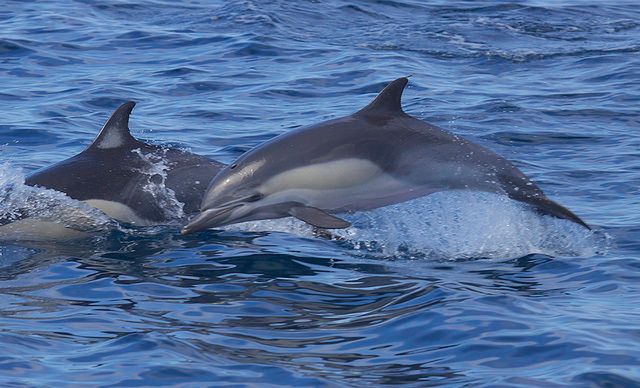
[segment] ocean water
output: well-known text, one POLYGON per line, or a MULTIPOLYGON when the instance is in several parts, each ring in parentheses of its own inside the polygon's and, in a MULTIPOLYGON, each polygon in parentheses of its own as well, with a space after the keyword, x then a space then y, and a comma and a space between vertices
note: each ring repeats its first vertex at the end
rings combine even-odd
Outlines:
POLYGON ((0 385, 5 386, 351 386, 397 384, 420 386, 640 387, 640 12, 635 2, 591 1, 434 1, 398 0, 262 1, 73 1, 25 2, 8 0, 0 10, 0 214, 10 214, 28 205, 35 215, 83 225, 94 237, 69 241, 0 241, 0 385), (503 197, 471 192, 443 193, 349 217, 355 226, 331 236, 316 236, 305 224, 289 219, 256 222, 181 237, 178 222, 142 228, 118 225, 99 212, 52 191, 25 187, 26 174, 78 153, 91 142, 112 110, 126 100, 138 101, 130 123, 135 136, 159 144, 174 145, 227 163, 261 142, 293 128, 349 114, 365 105, 391 79, 412 75, 402 103, 407 113, 470 139, 513 161, 549 195, 594 226, 591 232, 565 221, 542 217, 503 197))

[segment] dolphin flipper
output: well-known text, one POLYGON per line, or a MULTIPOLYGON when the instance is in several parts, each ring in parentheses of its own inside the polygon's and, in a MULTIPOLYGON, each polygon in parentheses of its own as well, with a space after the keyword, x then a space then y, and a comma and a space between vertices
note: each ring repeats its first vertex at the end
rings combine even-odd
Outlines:
POLYGON ((326 229, 340 229, 349 227, 352 224, 347 221, 330 214, 318 208, 306 206, 295 206, 290 209, 289 214, 294 217, 316 227, 326 229))

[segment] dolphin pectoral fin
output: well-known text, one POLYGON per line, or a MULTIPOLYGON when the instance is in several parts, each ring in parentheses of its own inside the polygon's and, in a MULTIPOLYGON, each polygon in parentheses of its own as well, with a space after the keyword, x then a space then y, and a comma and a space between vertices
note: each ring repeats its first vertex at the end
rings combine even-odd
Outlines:
POLYGON ((328 213, 323 210, 317 208, 305 206, 297 206, 291 208, 289 212, 290 215, 307 223, 318 228, 329 229, 340 229, 349 227, 351 223, 328 213))

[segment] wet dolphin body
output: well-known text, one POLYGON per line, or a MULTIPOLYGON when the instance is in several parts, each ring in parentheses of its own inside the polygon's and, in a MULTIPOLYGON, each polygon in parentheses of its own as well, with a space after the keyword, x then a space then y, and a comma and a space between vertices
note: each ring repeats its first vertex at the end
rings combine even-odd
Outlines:
POLYGON ((130 133, 128 125, 130 114, 136 103, 127 101, 115 110, 91 145, 79 154, 36 172, 26 178, 26 184, 57 190, 76 200, 83 201, 94 207, 98 208, 114 219, 138 225, 145 225, 164 222, 169 218, 165 207, 173 204, 167 204, 166 192, 153 192, 153 188, 164 187, 173 191, 176 199, 183 204, 183 213, 188 214, 197 212, 208 183, 220 170, 224 165, 201 156, 177 149, 148 144, 135 139, 130 133))
POLYGON ((541 213, 572 221, 588 228, 586 224, 569 210, 547 198, 540 188, 508 161, 489 150, 451 133, 407 115, 401 108, 401 96, 408 80, 402 77, 392 82, 367 106, 351 115, 302 128, 280 135, 244 154, 236 162, 222 170, 211 182, 201 207, 201 213, 182 229, 184 233, 246 221, 293 216, 314 226, 327 229, 348 227, 349 223, 333 214, 376 208, 447 190, 471 190, 505 194, 512 199, 531 205, 541 213))

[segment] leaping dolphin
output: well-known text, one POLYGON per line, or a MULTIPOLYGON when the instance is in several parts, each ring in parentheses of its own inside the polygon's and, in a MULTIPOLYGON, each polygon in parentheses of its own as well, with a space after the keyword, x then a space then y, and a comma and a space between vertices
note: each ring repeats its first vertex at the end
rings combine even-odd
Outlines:
POLYGON ((446 190, 471 190, 505 194, 513 199, 531 205, 541 213, 572 221, 588 228, 582 220, 566 208, 547 198, 541 189, 508 161, 493 152, 456 135, 410 116, 401 109, 401 95, 409 79, 400 78, 390 83, 368 106, 351 115, 298 129, 275 137, 241 156, 237 161, 223 169, 211 182, 201 206, 201 212, 182 229, 183 235, 204 229, 247 221, 292 216, 317 227, 328 229, 349 227, 349 223, 333 214, 377 208, 446 190))
POLYGON ((123 104, 113 112, 94 141, 82 152, 70 158, 36 172, 27 177, 25 183, 31 186, 39 186, 60 191, 72 198, 86 203, 101 210, 114 219, 138 225, 148 225, 165 221, 178 213, 191 214, 197 212, 209 182, 224 165, 210 159, 178 149, 153 145, 135 139, 130 133, 128 125, 130 114, 136 103, 130 101, 123 104), (182 203, 182 209, 173 209, 173 215, 166 207, 176 206, 174 199, 182 203))

